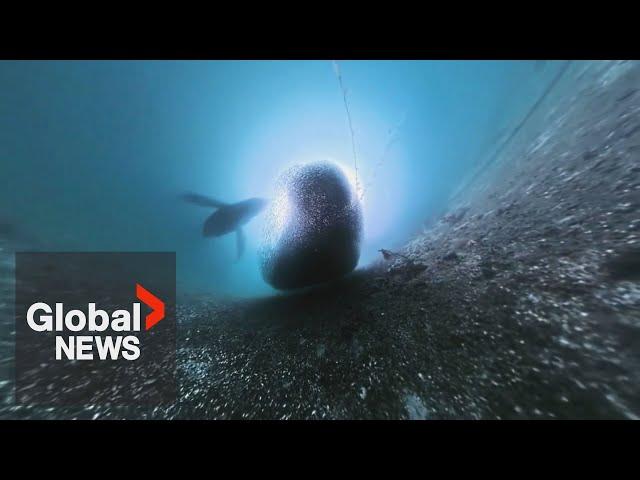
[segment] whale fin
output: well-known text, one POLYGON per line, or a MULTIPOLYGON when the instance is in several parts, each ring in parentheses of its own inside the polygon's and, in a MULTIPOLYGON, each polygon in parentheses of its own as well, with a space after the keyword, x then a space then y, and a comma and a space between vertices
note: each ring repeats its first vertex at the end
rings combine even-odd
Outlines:
POLYGON ((244 252, 245 246, 245 238, 243 230, 239 227, 236 231, 237 256, 237 260, 239 260, 242 256, 244 252))
POLYGON ((185 193, 180 196, 184 201, 200 206, 215 208, 220 208, 226 206, 227 204, 207 196, 197 194, 193 193, 185 193))

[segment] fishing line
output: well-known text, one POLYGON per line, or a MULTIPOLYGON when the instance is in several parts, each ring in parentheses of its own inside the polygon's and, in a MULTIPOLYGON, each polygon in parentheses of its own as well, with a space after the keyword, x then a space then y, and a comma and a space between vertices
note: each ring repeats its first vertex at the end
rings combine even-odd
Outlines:
POLYGON ((360 200, 362 199, 359 193, 358 172, 357 158, 355 137, 349 105, 347 97, 347 90, 344 86, 340 68, 338 62, 334 60, 332 62, 333 68, 338 80, 343 97, 343 101, 348 121, 348 124, 350 132, 355 174, 355 185, 356 195, 360 200))
POLYGON ((333 60, 332 65, 340 86, 343 98, 343 102, 347 117, 350 132, 354 164, 356 197, 361 201, 364 197, 366 192, 373 184, 376 178, 378 170, 380 169, 388 156, 392 147, 398 139, 399 131, 403 125, 406 119, 407 112, 404 111, 399 122, 389 130, 389 135, 382 154, 374 166, 370 180, 364 185, 361 192, 359 186, 357 156, 355 134, 347 95, 348 91, 344 85, 340 67, 337 61, 333 60))
POLYGON ((365 186, 362 193, 363 196, 370 187, 372 187, 375 182, 378 172, 381 168, 391 151, 391 147, 399 140, 399 132, 406 119, 407 113, 406 109, 403 113, 399 122, 389 130, 387 141, 383 149, 383 153, 374 166, 370 179, 365 186))

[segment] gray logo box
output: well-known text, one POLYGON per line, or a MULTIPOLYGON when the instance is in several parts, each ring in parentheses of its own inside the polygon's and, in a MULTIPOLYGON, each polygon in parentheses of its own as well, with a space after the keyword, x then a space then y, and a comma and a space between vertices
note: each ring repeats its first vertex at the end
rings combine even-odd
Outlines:
POLYGON ((145 253, 113 252, 63 253, 19 252, 16 256, 15 320, 16 324, 15 363, 15 396, 17 404, 39 406, 78 406, 101 405, 124 406, 158 406, 174 403, 176 395, 176 289, 175 282, 176 262, 175 253, 145 253), (91 331, 88 322, 81 331, 69 330, 83 326, 77 313, 71 316, 69 324, 56 320, 56 304, 62 304, 62 314, 79 309, 88 321, 89 303, 96 303, 95 308, 107 312, 108 324, 102 315, 94 324, 107 329, 103 331, 91 331), (154 310, 136 295, 138 284, 164 304, 164 317, 150 329, 145 329, 145 319, 154 310), (121 331, 125 324, 122 311, 117 316, 119 322, 113 323, 114 311, 127 310, 132 318, 136 309, 133 303, 139 303, 140 331, 121 331), (34 312, 32 325, 52 327, 53 331, 36 331, 27 323, 28 308, 40 301, 52 309, 52 315, 42 308, 34 312), (138 357, 134 359, 135 348, 130 346, 136 342, 130 336, 138 338, 138 357), (115 351, 106 349, 106 345, 121 346, 115 351))

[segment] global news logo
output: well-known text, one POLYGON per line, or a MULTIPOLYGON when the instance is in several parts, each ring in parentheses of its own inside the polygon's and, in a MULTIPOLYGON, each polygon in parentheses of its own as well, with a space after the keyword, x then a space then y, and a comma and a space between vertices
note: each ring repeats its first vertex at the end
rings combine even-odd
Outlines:
MULTIPOLYGON (((130 361, 137 360, 140 356, 141 339, 139 334, 141 330, 141 303, 136 302, 131 305, 131 309, 118 309, 111 312, 97 308, 95 303, 88 303, 87 313, 76 308, 65 312, 64 303, 56 303, 53 308, 46 302, 37 302, 28 307, 26 320, 29 327, 36 332, 57 332, 55 339, 55 360, 62 360, 104 360, 116 360, 121 357, 130 361), (75 332, 83 332, 98 333, 98 335, 76 335, 75 332), (107 330, 122 334, 104 335, 107 330)), ((144 330, 150 330, 165 317, 165 303, 137 282, 136 287, 136 297, 153 310, 145 318, 144 330)))
POLYGON ((104 404, 121 406, 166 405, 175 401, 177 389, 176 372, 176 257, 174 252, 17 252, 16 257, 15 318, 15 399, 18 404, 36 406, 71 406, 104 404))

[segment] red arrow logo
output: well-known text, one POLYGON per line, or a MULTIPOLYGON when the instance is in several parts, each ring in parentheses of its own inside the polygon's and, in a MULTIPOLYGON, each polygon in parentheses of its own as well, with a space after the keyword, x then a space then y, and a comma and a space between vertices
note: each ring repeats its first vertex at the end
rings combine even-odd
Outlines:
POLYGON ((136 284, 136 297, 152 309, 152 312, 147 315, 145 321, 145 329, 148 330, 151 328, 164 318, 165 314, 165 306, 164 302, 144 288, 140 284, 136 284))

